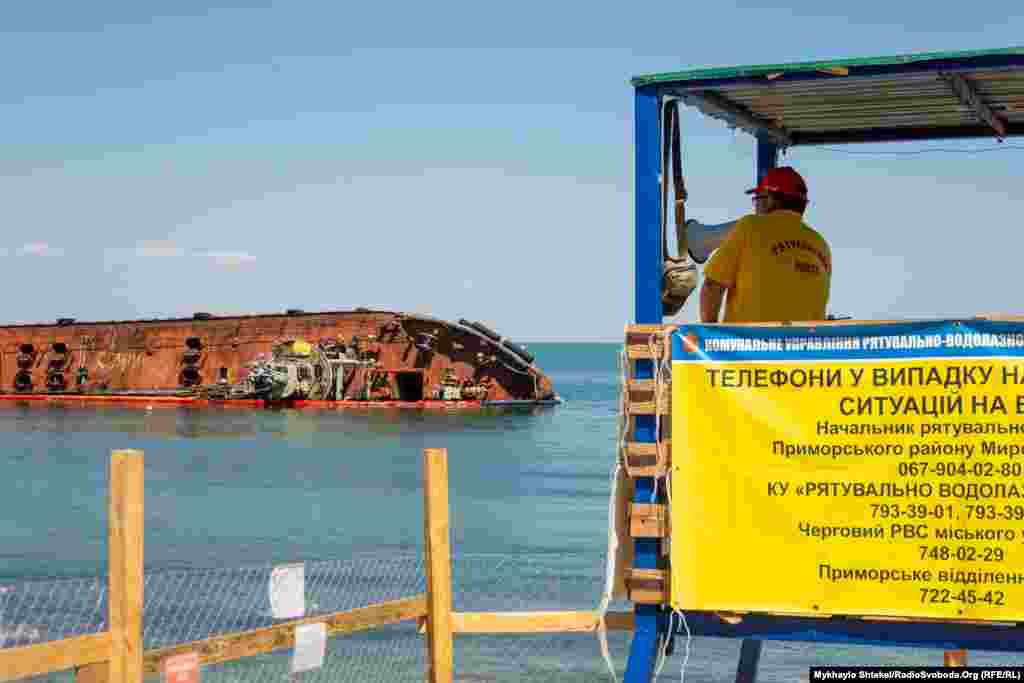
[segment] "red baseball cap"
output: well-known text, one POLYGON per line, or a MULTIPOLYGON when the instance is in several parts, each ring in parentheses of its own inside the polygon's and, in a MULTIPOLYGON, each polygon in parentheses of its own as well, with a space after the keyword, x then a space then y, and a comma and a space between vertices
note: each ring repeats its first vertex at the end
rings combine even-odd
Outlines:
POLYGON ((746 191, 747 194, 760 194, 766 192, 772 192, 807 200, 808 191, 805 181, 792 167, 785 166, 770 169, 764 175, 757 187, 746 191))

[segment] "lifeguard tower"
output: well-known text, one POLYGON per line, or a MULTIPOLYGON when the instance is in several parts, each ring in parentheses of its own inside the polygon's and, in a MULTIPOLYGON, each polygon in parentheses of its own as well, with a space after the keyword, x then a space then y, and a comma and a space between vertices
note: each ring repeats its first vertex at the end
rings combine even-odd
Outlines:
MULTIPOLYGON (((624 680, 631 683, 652 681, 656 657, 682 629, 669 606, 675 571, 665 547, 666 542, 683 543, 679 528, 669 524, 665 476, 679 466, 674 459, 686 433, 673 432, 671 448, 655 424, 664 428, 682 390, 674 386, 671 400, 659 398, 656 367, 667 358, 678 359, 680 339, 660 338, 676 348, 659 347, 651 335, 664 328, 663 283, 664 244, 671 239, 671 220, 664 220, 662 171, 669 173, 664 115, 670 102, 694 108, 752 136, 756 145, 755 184, 768 169, 776 166, 781 149, 800 146, 963 139, 1003 140, 1024 134, 1024 47, 978 51, 937 53, 784 64, 716 68, 638 76, 633 79, 635 111, 635 324, 626 328, 630 377, 626 387, 630 430, 623 456, 634 486, 630 525, 634 558, 625 575, 630 598, 635 606, 635 628, 624 680)), ((1015 618, 1005 620, 995 613, 988 615, 972 604, 976 618, 938 617, 902 616, 898 605, 886 616, 866 617, 851 613, 803 615, 752 607, 731 618, 726 611, 683 609, 690 634, 743 639, 736 680, 754 681, 763 639, 929 647, 944 650, 1024 651, 1024 630, 1015 618)), ((1006 321, 985 334, 1015 334, 1020 321, 1006 321)), ((812 336, 831 326, 823 322, 800 328, 812 336)), ((1022 556, 1004 566, 1016 572, 1024 565, 1022 556)), ((855 322, 845 328, 858 335, 855 322)))

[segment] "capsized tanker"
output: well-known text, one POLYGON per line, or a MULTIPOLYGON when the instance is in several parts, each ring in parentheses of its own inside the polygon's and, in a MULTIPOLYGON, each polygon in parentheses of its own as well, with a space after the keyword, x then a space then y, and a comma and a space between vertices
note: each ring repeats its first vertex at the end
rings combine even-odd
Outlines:
POLYGON ((198 312, 191 318, 82 323, 66 317, 51 324, 0 326, 0 400, 116 400, 183 403, 216 401, 246 405, 426 406, 437 405, 466 407, 551 405, 560 402, 549 378, 535 365, 535 358, 526 348, 502 337, 482 323, 461 319, 455 324, 419 314, 358 309, 353 311, 308 313, 294 308, 283 314, 220 317, 198 312))

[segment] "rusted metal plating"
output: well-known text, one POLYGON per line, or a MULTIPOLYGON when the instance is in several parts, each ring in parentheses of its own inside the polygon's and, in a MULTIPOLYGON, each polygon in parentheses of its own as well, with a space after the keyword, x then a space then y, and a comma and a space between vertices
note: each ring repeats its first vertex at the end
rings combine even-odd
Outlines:
POLYGON ((300 313, 219 318, 200 313, 193 319, 110 322, 76 322, 66 318, 53 325, 24 325, 0 327, 0 395, 67 394, 181 396, 208 394, 210 388, 243 383, 253 362, 271 357, 275 346, 290 340, 302 340, 318 348, 340 349, 351 362, 338 375, 344 386, 331 391, 328 400, 449 401, 547 401, 557 399, 549 378, 533 365, 533 356, 477 322, 450 323, 429 317, 392 312, 358 310, 350 312, 300 313))

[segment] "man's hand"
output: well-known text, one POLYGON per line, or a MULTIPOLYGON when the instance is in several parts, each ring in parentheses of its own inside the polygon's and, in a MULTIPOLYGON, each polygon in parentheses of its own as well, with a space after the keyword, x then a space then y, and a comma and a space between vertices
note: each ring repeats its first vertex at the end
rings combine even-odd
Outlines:
POLYGON ((702 323, 717 323, 722 302, 726 289, 724 286, 712 280, 705 278, 701 291, 700 302, 702 323))

